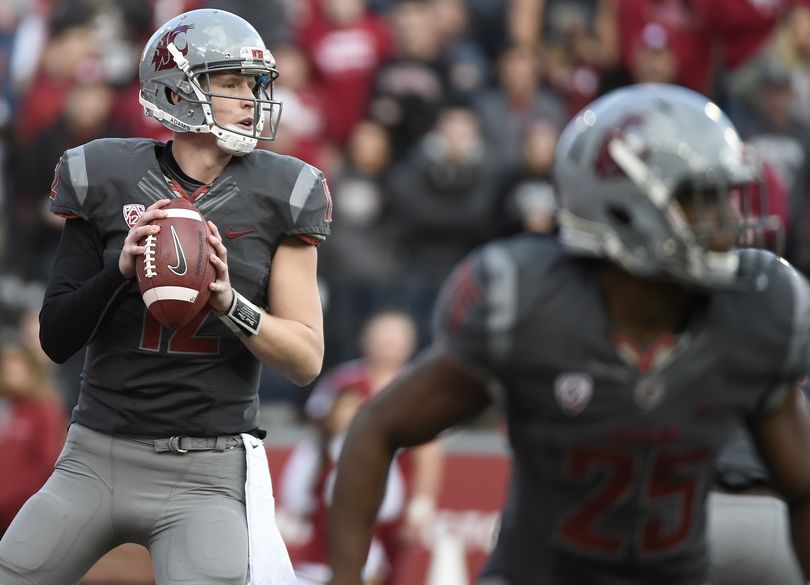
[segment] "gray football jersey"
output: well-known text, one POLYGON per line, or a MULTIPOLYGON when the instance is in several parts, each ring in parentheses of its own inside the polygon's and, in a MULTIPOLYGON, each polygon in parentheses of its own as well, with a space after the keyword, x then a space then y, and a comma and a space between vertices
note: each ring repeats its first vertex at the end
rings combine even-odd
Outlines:
MULTIPOLYGON (((175 331, 165 329, 148 313, 134 281, 123 292, 123 298, 105 313, 87 350, 80 395, 73 419, 100 431, 139 435, 213 435, 238 433, 257 428, 259 421, 258 389, 260 364, 244 345, 207 307, 189 324, 175 331)), ((228 251, 230 280, 235 289, 261 307, 267 307, 267 285, 274 252, 283 239, 293 234, 321 239, 328 235, 331 207, 323 173, 298 159, 258 150, 243 158, 234 157, 222 175, 194 202, 203 215, 217 225, 228 251)), ((60 160, 51 195, 51 211, 64 216, 79 217, 92 223, 104 241, 103 264, 117 263, 130 224, 155 201, 176 196, 162 174, 155 152, 156 141, 141 139, 101 139, 67 151, 60 160)))
POLYGON ((500 383, 514 463, 498 541, 484 573, 516 585, 608 585, 639 583, 703 585, 706 575, 705 500, 713 478, 714 457, 739 420, 756 411, 779 384, 799 377, 808 369, 808 326, 810 322, 810 291, 804 278, 779 258, 758 250, 740 253, 767 265, 768 284, 763 290, 715 292, 697 311, 666 357, 644 368, 623 357, 612 340, 612 331, 596 282, 595 261, 566 256, 555 240, 536 236, 522 236, 487 244, 461 263, 442 290, 437 309, 437 339, 465 362, 482 369, 500 383))
MULTIPOLYGON (((747 426, 742 422, 721 450, 716 461, 716 482, 726 488, 733 490, 741 490, 751 487, 771 485, 771 478, 760 457, 747 426)), ((807 398, 808 389, 806 377, 802 383, 801 388, 807 398)))

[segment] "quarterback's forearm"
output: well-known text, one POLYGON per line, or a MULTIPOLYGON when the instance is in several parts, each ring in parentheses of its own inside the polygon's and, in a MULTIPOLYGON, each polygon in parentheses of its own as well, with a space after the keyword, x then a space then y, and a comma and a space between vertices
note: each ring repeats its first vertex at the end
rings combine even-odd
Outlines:
POLYGON ((351 427, 342 450, 337 469, 337 475, 332 503, 330 508, 328 537, 329 560, 334 575, 330 585, 356 585, 362 582, 361 573, 366 560, 378 509, 383 498, 388 470, 394 453, 393 448, 367 415, 361 413, 351 427))
POLYGON ((794 502, 789 507, 792 540, 795 552, 804 574, 806 580, 810 580, 810 497, 801 500, 799 503, 794 502))
POLYGON ((274 317, 263 311, 259 334, 242 338, 245 344, 255 357, 263 363, 286 377, 299 386, 303 386, 311 382, 320 373, 324 354, 324 341, 321 333, 301 323, 295 321, 274 317))
POLYGON ((258 359, 301 386, 308 384, 320 373, 324 352, 323 329, 323 314, 317 281, 317 249, 295 237, 286 239, 274 253, 267 294, 269 311, 263 312, 259 334, 246 338, 246 345, 258 359))

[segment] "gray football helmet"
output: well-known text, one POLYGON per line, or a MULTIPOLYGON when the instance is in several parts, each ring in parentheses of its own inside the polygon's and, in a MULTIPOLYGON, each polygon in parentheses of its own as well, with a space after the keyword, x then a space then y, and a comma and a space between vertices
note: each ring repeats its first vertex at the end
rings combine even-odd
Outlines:
POLYGON ((203 9, 183 13, 168 21, 155 32, 144 48, 139 67, 141 87, 139 99, 147 116, 153 117, 174 132, 211 132, 217 136, 217 144, 226 152, 239 156, 249 153, 254 149, 259 139, 270 140, 275 139, 282 103, 273 99, 273 83, 278 76, 274 58, 255 29, 244 19, 223 10, 203 9), (211 104, 209 74, 228 70, 254 76, 256 83, 253 100, 254 123, 250 132, 235 125, 222 125, 217 120, 211 104), (173 103, 170 94, 172 90, 182 97, 178 103, 173 103), (268 136, 262 135, 266 122, 269 124, 268 136))
POLYGON ((712 251, 708 244, 721 228, 733 234, 730 240, 750 246, 761 239, 767 215, 763 186, 759 184, 760 166, 725 114, 709 99, 683 87, 664 84, 643 84, 612 91, 583 109, 568 125, 558 141, 553 172, 560 203, 560 241, 571 253, 608 258, 633 274, 646 277, 672 279, 705 287, 736 286, 742 277, 736 250, 712 251), (688 194, 690 210, 684 207, 684 194, 688 194))

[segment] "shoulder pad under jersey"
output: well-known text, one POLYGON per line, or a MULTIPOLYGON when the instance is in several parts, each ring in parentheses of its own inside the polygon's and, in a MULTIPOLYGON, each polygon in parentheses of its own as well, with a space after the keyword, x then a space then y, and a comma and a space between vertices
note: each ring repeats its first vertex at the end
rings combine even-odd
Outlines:
POLYGON ((732 346, 741 353, 740 360, 741 367, 752 369, 754 374, 774 374, 785 380, 805 375, 810 367, 810 287, 805 277, 783 259, 763 250, 748 249, 740 251, 741 269, 755 268, 762 273, 760 288, 737 295, 728 295, 732 300, 728 306, 730 338, 738 340, 732 346), (767 372, 775 367, 769 364, 776 364, 777 372, 767 372))
POLYGON ((434 322, 435 338, 461 359, 487 367, 495 367, 504 356, 503 349, 510 346, 509 340, 515 327, 522 321, 521 312, 532 304, 532 298, 539 292, 552 268, 563 256, 561 248, 555 239, 531 235, 521 235, 491 242, 475 250, 458 265, 444 284, 438 298, 434 322))
POLYGON ((86 220, 92 216, 97 207, 105 204, 107 189, 109 188, 123 195, 122 191, 132 188, 154 162, 154 140, 136 138, 130 139, 105 138, 96 140, 65 151, 56 165, 55 174, 50 193, 51 203, 50 208, 53 213, 65 217, 80 217, 86 220))
POLYGON ((288 235, 309 235, 321 240, 329 235, 332 218, 332 201, 325 176, 320 170, 294 157, 282 155, 265 150, 257 150, 246 156, 235 160, 231 172, 241 191, 251 195, 269 199, 276 212, 280 214, 284 221, 284 233, 288 235))

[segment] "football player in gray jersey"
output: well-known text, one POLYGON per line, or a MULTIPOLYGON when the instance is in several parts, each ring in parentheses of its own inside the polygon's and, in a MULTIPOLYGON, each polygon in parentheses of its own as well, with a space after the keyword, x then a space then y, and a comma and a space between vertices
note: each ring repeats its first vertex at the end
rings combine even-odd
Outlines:
POLYGON ((175 132, 169 144, 139 139, 101 139, 67 151, 58 164, 51 194, 51 211, 67 218, 40 316, 42 347, 57 363, 87 347, 80 397, 74 411, 66 445, 48 482, 24 506, 0 542, 0 582, 4 585, 75 585, 99 557, 123 542, 139 543, 149 548, 158 585, 239 585, 265 583, 292 585, 296 579, 274 521, 272 493, 259 420, 258 383, 262 363, 302 386, 319 374, 324 350, 321 303, 316 282, 317 244, 329 234, 331 206, 323 173, 299 160, 255 149, 258 139, 273 138, 281 106, 273 97, 274 59, 253 27, 243 19, 224 11, 200 10, 179 15, 160 28, 146 45, 140 65, 141 101, 147 113, 175 132), (214 273, 209 304, 188 324, 176 330, 164 329, 146 309, 135 282, 135 268, 145 251, 138 241, 159 229, 148 222, 168 215, 165 206, 173 196, 191 199, 210 225, 214 273))
POLYGON ((358 585, 374 514, 389 461, 398 448, 421 443, 499 400, 507 425, 514 462, 497 542, 479 581, 480 585, 704 585, 709 582, 705 504, 714 479, 714 460, 739 421, 746 421, 789 511, 793 545, 805 574, 810 572, 810 413, 798 385, 810 362, 810 288, 806 280, 781 258, 750 246, 761 231, 764 208, 751 200, 757 167, 722 110, 701 95, 670 85, 638 85, 609 93, 586 107, 569 124, 558 143, 554 171, 561 208, 559 237, 519 236, 486 244, 461 263, 445 285, 438 301, 435 342, 415 364, 361 412, 350 430, 338 466, 330 524, 331 585, 358 585))

